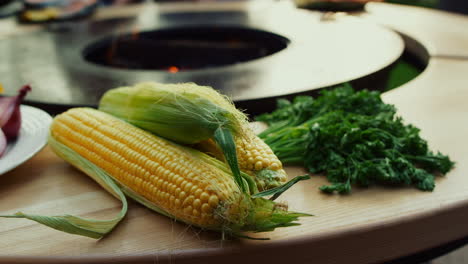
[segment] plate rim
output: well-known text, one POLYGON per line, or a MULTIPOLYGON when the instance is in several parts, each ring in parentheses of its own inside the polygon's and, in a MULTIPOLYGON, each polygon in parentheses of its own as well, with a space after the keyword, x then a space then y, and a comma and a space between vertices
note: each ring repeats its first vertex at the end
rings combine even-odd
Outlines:
MULTIPOLYGON (((33 157, 45 147, 47 143, 47 137, 44 137, 44 139, 38 139, 42 140, 36 144, 32 145, 29 152, 25 155, 23 157, 19 158, 17 162, 8 163, 2 167, 0 162, 0 176, 5 174, 19 166, 29 160, 33 157)), ((20 104, 20 109, 22 120, 21 124, 20 131, 24 129, 25 124, 24 120, 29 116, 25 113, 32 112, 40 113, 41 117, 41 121, 40 123, 45 125, 40 127, 41 131, 44 130, 48 130, 53 118, 52 116, 42 109, 27 105, 20 104)), ((0 158, 0 161, 7 156, 14 149, 18 142, 22 137, 29 137, 32 135, 25 135, 20 133, 20 134, 13 144, 15 145, 11 146, 12 143, 7 144, 7 148, 10 147, 9 151, 5 153, 5 155, 0 158)))

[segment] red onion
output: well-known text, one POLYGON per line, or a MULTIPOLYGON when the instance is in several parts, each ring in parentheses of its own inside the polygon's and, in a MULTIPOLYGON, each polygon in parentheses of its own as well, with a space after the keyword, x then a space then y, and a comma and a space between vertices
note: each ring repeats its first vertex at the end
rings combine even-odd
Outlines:
POLYGON ((21 124, 21 120, 20 105, 23 99, 30 90, 31 92, 31 87, 28 85, 24 85, 19 91, 18 95, 9 97, 0 97, 0 125, 2 132, 0 135, 0 157, 4 152, 7 145, 7 141, 14 140, 18 135, 20 130, 21 124))

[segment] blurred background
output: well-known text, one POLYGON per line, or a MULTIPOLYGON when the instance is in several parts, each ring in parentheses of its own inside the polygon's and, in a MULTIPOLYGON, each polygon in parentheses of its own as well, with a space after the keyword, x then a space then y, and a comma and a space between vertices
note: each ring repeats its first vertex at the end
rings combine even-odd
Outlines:
MULTIPOLYGON (((65 19, 80 17, 84 16, 92 12, 94 8, 112 5, 122 5, 143 2, 145 0, 0 0, 0 18, 2 17, 21 14, 23 21, 39 21, 50 20, 50 17, 65 19), (28 13, 23 12, 34 10, 34 14, 28 13)), ((324 0, 296 0, 298 3, 311 9, 331 9, 354 8, 370 1, 384 2, 433 8, 437 8, 448 11, 460 13, 468 13, 468 1, 462 0, 324 0)), ((153 0, 156 2, 219 2, 238 1, 240 0, 153 0)))

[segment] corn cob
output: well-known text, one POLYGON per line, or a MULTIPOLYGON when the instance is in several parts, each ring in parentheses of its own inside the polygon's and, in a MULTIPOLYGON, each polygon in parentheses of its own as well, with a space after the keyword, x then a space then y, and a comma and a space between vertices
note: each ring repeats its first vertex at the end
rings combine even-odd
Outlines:
MULTIPOLYGON (((287 180, 287 176, 284 170, 283 170, 281 161, 275 155, 268 145, 259 138, 249 129, 245 129, 244 132, 249 137, 235 137, 236 147, 236 152, 238 157, 239 167, 242 171, 254 177, 256 183, 260 191, 267 190, 284 184, 287 180)), ((219 148, 213 140, 209 139, 210 140, 203 141, 195 145, 196 148, 215 157, 220 160, 224 160, 223 155, 219 148)))
MULTIPOLYGON (((277 227, 296 225, 293 221, 304 214, 289 212, 274 202, 261 198, 252 198, 247 194, 242 192, 225 165, 203 153, 165 140, 140 129, 100 111, 86 108, 74 108, 56 117, 51 127, 51 138, 59 143, 64 145, 109 174, 122 188, 137 196, 137 201, 145 201, 155 206, 159 212, 184 222, 204 228, 236 234, 243 231, 270 231, 277 227)), ((74 165, 74 159, 67 158, 55 144, 51 144, 54 151, 74 165)))
POLYGON ((118 117, 130 123, 157 135, 170 139, 182 144, 200 143, 196 146, 201 150, 215 153, 215 157, 228 163, 235 174, 238 166, 255 178, 260 191, 276 187, 286 182, 287 178, 280 161, 273 153, 269 147, 248 128, 246 116, 238 110, 234 106, 227 98, 221 95, 210 87, 196 85, 192 83, 175 84, 141 83, 131 87, 124 87, 111 90, 104 94, 100 102, 99 109, 118 117), (216 137, 216 130, 220 127, 225 127, 233 133, 234 158, 229 159, 224 142, 216 137))
POLYGON ((213 137, 215 130, 222 126, 229 128, 233 133, 241 136, 244 128, 243 124, 247 123, 247 118, 222 96, 211 88, 190 83, 178 84, 163 84, 148 82, 143 82, 130 87, 123 87, 110 90, 103 95, 100 101, 99 110, 106 112, 145 130, 152 132, 158 135, 182 144, 193 144, 213 137))

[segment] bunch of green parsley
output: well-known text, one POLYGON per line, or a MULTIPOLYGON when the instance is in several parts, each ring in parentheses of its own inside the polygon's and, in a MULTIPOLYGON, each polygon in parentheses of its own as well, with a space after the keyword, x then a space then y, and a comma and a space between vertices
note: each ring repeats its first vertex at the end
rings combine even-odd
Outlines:
POLYGON ((346 84, 340 87, 324 91, 315 99, 309 96, 297 96, 292 102, 284 99, 278 100, 278 108, 273 112, 258 116, 255 120, 266 122, 270 127, 259 135, 285 164, 302 164, 312 173, 326 175, 331 184, 319 188, 326 193, 337 192, 341 194, 350 192, 353 184, 366 187, 375 184, 406 186, 412 185, 423 191, 431 191, 435 188, 434 174, 445 174, 454 167, 454 163, 445 155, 429 150, 427 142, 420 137, 418 128, 403 123, 402 118, 397 116, 395 106, 382 102, 379 92, 366 90, 356 91, 350 86, 346 84))

